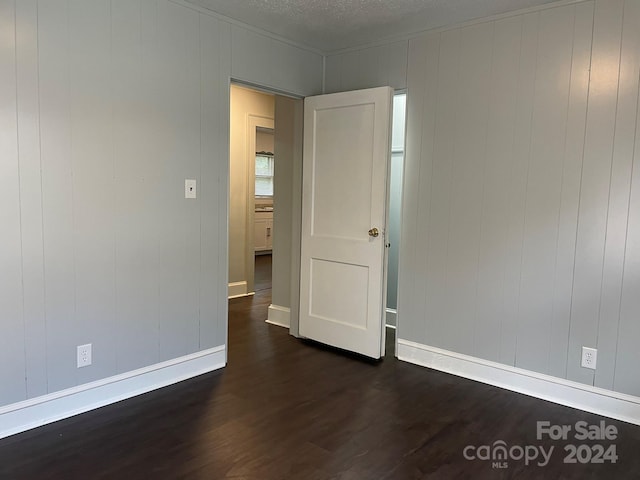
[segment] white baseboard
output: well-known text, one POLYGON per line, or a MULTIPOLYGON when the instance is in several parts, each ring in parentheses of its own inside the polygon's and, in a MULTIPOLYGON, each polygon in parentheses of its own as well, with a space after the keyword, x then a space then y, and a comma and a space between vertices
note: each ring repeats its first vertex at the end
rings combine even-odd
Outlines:
POLYGON ((271 304, 268 309, 268 318, 266 321, 267 323, 279 326, 286 328, 290 328, 290 308, 286 307, 283 307, 276 305, 271 304))
POLYGON ((248 296, 249 294, 247 287, 247 281, 242 281, 240 282, 233 282, 228 284, 228 298, 230 299, 248 296))
POLYGON ((396 328, 397 324, 397 310, 388 308, 386 310, 386 326, 389 327, 396 328))
POLYGON ((424 345, 405 340, 399 339, 397 356, 401 360, 466 378, 563 405, 634 424, 640 425, 640 397, 624 394, 518 368, 424 345))
POLYGON ((97 381, 6 406, 0 408, 0 439, 101 407, 191 378, 224 367, 226 363, 225 345, 210 349, 97 381))

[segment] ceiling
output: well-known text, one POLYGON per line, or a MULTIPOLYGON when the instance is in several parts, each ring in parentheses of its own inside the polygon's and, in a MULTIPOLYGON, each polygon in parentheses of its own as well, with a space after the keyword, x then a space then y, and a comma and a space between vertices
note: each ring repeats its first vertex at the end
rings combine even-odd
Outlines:
POLYGON ((362 45, 386 38, 460 23, 474 19, 549 3, 556 0, 187 0, 192 3, 231 18, 278 35, 297 43, 312 47, 325 53, 350 47, 362 45))

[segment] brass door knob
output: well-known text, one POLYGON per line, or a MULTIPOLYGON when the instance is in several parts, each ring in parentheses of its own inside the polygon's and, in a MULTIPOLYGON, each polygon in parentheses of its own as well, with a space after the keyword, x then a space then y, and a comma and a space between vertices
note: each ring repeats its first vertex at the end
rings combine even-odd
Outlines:
POLYGON ((374 227, 368 231, 368 235, 372 237, 378 237, 379 235, 379 231, 378 229, 374 227))

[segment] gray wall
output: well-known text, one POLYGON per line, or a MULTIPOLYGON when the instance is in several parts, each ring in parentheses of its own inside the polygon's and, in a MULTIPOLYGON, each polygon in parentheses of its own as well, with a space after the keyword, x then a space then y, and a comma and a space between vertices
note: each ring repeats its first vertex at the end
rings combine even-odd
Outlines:
POLYGON ((296 100, 281 96, 275 96, 275 132, 274 136, 275 146, 274 205, 274 215, 272 277, 272 305, 290 308, 292 237, 293 171, 293 165, 295 153, 294 125, 296 100))
MULTIPOLYGON (((426 34, 409 40, 407 81, 408 113, 398 307, 399 338, 629 394, 639 395, 640 331, 640 166, 638 90, 640 55, 640 3, 636 0, 598 0, 571 4, 426 34), (580 367, 581 346, 598 347, 598 370, 594 372, 580 367)), ((328 58, 325 83, 330 86, 354 75, 346 63, 328 58)), ((366 78, 349 85, 353 88, 376 84, 380 77, 373 67, 366 78)), ((371 65, 357 60, 357 52, 349 52, 351 64, 371 65)), ((361 52, 361 59, 370 57, 369 50, 361 52)))
POLYGON ((10 404, 226 343, 228 150, 229 136, 229 76, 300 94, 317 94, 321 87, 322 57, 173 2, 162 0, 45 0, 0 0, 0 209, 0 405, 10 404), (76 345, 93 343, 93 366, 76 370, 76 345), (184 178, 198 179, 198 200, 184 200, 184 178))
POLYGON ((326 57, 325 78, 325 93, 329 93, 382 86, 390 86, 397 90, 404 89, 407 85, 406 81, 408 40, 383 45, 370 47, 358 50, 349 50, 341 53, 331 54, 326 57))

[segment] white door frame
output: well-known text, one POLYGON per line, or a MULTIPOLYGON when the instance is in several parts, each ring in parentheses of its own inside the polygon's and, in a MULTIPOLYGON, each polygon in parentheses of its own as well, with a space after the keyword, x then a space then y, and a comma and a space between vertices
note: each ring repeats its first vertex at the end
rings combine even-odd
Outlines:
POLYGON ((265 128, 274 129, 274 118, 259 115, 247 114, 247 130, 248 134, 246 151, 247 155, 247 179, 246 190, 247 194, 246 203, 245 248, 245 277, 247 280, 247 293, 252 294, 255 290, 255 240, 254 236, 255 212, 255 167, 256 137, 258 128, 265 128))
POLYGON ((302 228, 302 189, 303 177, 302 173, 303 165, 302 153, 303 143, 303 134, 304 116, 303 99, 299 98, 300 102, 299 109, 296 113, 299 117, 294 125, 294 138, 300 142, 299 149, 299 155, 294 157, 292 177, 293 177, 292 188, 292 219, 291 268, 290 315, 290 335, 300 338, 299 329, 300 280, 301 272, 301 250, 302 228))

